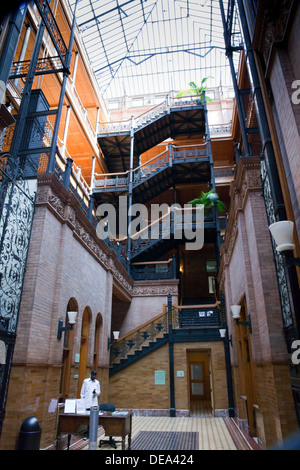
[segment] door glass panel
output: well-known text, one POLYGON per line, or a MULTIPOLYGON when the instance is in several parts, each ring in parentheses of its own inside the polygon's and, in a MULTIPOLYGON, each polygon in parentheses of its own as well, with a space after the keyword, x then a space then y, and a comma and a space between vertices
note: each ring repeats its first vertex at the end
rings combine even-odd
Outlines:
POLYGON ((202 364, 192 364, 191 367, 191 379, 194 380, 203 380, 203 371, 202 364))
POLYGON ((192 383, 192 395, 202 395, 204 394, 203 383, 192 383))

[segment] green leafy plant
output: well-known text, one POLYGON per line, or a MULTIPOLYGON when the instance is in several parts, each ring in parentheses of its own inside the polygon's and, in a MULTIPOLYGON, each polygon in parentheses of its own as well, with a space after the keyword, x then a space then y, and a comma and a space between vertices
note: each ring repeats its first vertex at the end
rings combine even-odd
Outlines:
MULTIPOLYGON (((190 88, 186 90, 180 91, 177 95, 177 97, 180 97, 188 95, 194 95, 199 96, 203 103, 204 93, 208 86, 204 86, 205 82, 210 78, 214 78, 212 77, 206 77, 201 80, 201 83, 199 87, 194 81, 189 82, 189 84, 190 88)), ((206 97, 206 98, 207 103, 212 101, 212 99, 208 97, 206 97)))
POLYGON ((220 212, 224 212, 226 210, 226 206, 219 198, 218 194, 212 189, 210 191, 206 192, 202 192, 199 198, 196 198, 189 202, 193 207, 197 205, 198 204, 204 205, 204 208, 207 209, 211 208, 214 204, 215 202, 217 203, 217 207, 220 212))

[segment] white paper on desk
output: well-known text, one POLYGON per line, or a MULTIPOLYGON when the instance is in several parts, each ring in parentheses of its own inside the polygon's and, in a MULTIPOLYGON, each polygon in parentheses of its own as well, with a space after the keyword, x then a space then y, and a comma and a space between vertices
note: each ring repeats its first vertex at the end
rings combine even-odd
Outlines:
POLYGON ((86 414, 85 401, 85 399, 77 399, 76 402, 76 413, 79 414, 86 414))
POLYGON ((64 413, 76 413, 76 399, 66 399, 65 402, 64 413))

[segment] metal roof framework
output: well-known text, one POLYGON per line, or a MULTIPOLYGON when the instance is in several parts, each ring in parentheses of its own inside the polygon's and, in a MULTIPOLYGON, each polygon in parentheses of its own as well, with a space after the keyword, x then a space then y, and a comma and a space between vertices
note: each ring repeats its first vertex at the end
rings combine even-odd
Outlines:
MULTIPOLYGON (((144 95, 175 92, 188 88, 189 81, 194 81, 198 86, 204 77, 209 77, 207 83, 208 87, 231 86, 231 76, 225 50, 223 27, 218 0, 80 0, 77 7, 77 23, 92 67, 99 84, 101 93, 105 99, 114 97, 144 95)), ((76 0, 69 0, 72 11, 76 0)), ((226 9, 228 1, 224 1, 226 9)))

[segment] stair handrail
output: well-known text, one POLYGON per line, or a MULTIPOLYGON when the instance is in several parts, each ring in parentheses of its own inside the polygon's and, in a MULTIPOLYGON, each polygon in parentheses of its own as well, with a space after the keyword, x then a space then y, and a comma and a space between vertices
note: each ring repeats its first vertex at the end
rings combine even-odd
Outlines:
MULTIPOLYGON (((206 149, 206 143, 202 144, 193 144, 180 146, 176 146, 173 144, 168 144, 166 149, 162 152, 156 155, 149 160, 141 164, 133 169, 133 181, 136 182, 139 180, 143 180, 143 178, 147 177, 151 170, 156 170, 164 164, 170 163, 176 160, 176 153, 181 152, 177 149, 187 149, 194 148, 195 150, 200 149, 206 149), (157 165, 153 167, 153 163, 157 160, 157 165), (172 151, 170 150, 169 145, 172 147, 172 151)), ((93 182, 93 187, 102 186, 102 187, 111 186, 118 186, 118 179, 122 181, 121 185, 125 186, 129 184, 129 178, 130 170, 124 172, 108 173, 94 173, 93 182), (108 179, 111 182, 107 183, 108 179)))
POLYGON ((168 209, 167 213, 163 215, 154 221, 153 221, 143 228, 137 232, 136 232, 130 236, 134 240, 140 239, 147 240, 149 239, 149 236, 145 237, 142 236, 143 232, 147 232, 152 227, 158 224, 159 224, 159 227, 161 227, 161 222, 167 217, 171 214, 172 208, 170 207, 168 207, 168 209))
POLYGON ((111 345, 110 356, 110 363, 113 364, 121 359, 125 359, 128 355, 128 353, 133 352, 139 349, 148 342, 155 339, 162 334, 168 333, 168 316, 167 305, 163 306, 164 311, 121 337, 114 343, 111 345))
MULTIPOLYGON (((143 121, 147 120, 147 117, 152 115, 155 118, 164 112, 169 114, 171 106, 175 107, 180 106, 191 106, 191 104, 195 104, 195 106, 199 106, 199 98, 194 95, 188 95, 183 97, 173 97, 167 96, 166 99, 157 105, 134 118, 134 128, 136 129, 143 125, 143 121)), ((112 127, 116 132, 125 131, 130 131, 131 127, 131 119, 129 120, 122 120, 116 121, 100 122, 99 125, 98 135, 111 132, 112 127)))
MULTIPOLYGON (((211 309, 215 308, 219 309, 220 301, 217 301, 213 304, 189 305, 172 305, 171 322, 170 320, 167 305, 163 305, 163 312, 127 333, 111 345, 110 356, 110 365, 112 366, 120 362, 120 360, 125 359, 132 353, 133 355, 150 341, 153 341, 164 335, 169 333, 169 328, 171 323, 172 329, 180 329, 179 311, 183 309, 211 309)), ((203 326, 204 329, 207 326, 203 326)))

